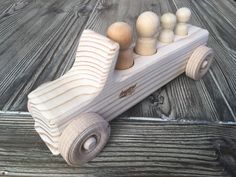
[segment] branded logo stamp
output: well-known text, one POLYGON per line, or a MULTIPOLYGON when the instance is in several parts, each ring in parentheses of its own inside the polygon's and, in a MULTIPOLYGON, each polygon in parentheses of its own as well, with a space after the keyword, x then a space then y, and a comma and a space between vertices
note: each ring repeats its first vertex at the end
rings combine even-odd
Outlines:
POLYGON ((137 84, 130 86, 129 88, 122 91, 121 92, 119 96, 119 98, 121 98, 125 97, 129 95, 132 95, 134 92, 137 84))

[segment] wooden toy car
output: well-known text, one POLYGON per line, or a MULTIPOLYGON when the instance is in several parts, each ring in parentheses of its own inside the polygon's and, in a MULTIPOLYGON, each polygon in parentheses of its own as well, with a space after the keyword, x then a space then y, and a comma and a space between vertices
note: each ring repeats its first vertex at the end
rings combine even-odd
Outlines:
POLYGON ((35 129, 51 151, 55 155, 61 154, 68 164, 73 165, 80 165, 92 159, 102 150, 109 138, 110 130, 108 121, 113 119, 140 101, 181 74, 185 72, 187 76, 195 80, 199 79, 206 73, 210 66, 213 58, 213 50, 205 46, 208 39, 208 31, 194 26, 188 25, 188 34, 185 36, 175 36, 173 43, 168 44, 158 43, 156 48, 158 49, 156 53, 150 56, 141 56, 134 53, 134 65, 128 69, 120 70, 115 69, 116 62, 119 52, 119 44, 106 37, 99 34, 91 30, 84 30, 81 36, 79 45, 76 54, 76 59, 72 68, 64 75, 56 80, 42 85, 28 95, 28 109, 35 121, 35 129))

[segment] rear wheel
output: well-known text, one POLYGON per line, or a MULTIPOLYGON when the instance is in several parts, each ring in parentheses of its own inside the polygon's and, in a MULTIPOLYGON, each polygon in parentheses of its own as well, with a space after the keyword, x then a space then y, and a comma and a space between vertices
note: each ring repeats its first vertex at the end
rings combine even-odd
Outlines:
POLYGON ((83 164, 96 157, 103 148, 107 142, 109 138, 110 132, 110 128, 109 123, 102 118, 102 117, 97 114, 93 113, 86 113, 81 115, 76 119, 71 122, 65 129, 62 134, 59 141, 59 150, 61 154, 68 164, 74 166, 78 166, 83 164))
POLYGON ((189 59, 186 67, 186 71, 185 71, 187 76, 195 80, 198 80, 202 78, 206 73, 209 69, 212 63, 213 59, 213 51, 212 49, 205 46, 201 46, 197 48, 196 48, 193 53, 189 59))

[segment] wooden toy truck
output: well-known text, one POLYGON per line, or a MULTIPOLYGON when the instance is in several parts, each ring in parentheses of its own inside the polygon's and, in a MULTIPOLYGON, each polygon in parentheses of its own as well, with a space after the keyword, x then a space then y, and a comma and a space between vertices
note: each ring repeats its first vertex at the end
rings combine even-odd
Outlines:
POLYGON ((122 70, 116 70, 115 67, 119 51, 119 44, 106 37, 88 29, 83 31, 78 48, 76 52, 76 58, 73 67, 64 75, 56 80, 42 85, 28 95, 28 109, 35 121, 35 129, 51 151, 55 155, 61 154, 68 164, 73 165, 80 165, 92 159, 102 150, 109 138, 110 130, 108 121, 113 119, 140 101, 181 74, 185 72, 188 77, 196 80, 201 78, 208 70, 211 64, 213 57, 212 49, 205 46, 208 39, 208 31, 194 26, 188 25, 188 34, 183 37, 175 35, 173 43, 168 44, 158 43, 156 47, 158 52, 150 56, 141 56, 134 53, 134 65, 128 69, 122 70))

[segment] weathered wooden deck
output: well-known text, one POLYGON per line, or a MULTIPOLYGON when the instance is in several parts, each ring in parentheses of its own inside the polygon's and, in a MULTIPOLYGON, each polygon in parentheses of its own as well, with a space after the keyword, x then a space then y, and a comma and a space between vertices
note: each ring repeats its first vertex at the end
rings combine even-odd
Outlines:
POLYGON ((19 176, 80 176, 121 176, 158 176, 162 177, 183 176, 236 176, 236 49, 236 2, 232 0, 219 1, 214 0, 116 0, 9 0, 0 0, 0 110, 2 110, 0 114, 0 175, 19 176), (26 111, 27 94, 42 83, 58 78, 70 68, 74 60, 74 54, 80 35, 84 28, 89 28, 105 35, 106 28, 115 21, 125 21, 134 27, 137 16, 143 11, 151 10, 159 14, 169 11, 175 12, 177 8, 184 6, 191 8, 193 16, 190 23, 207 29, 210 33, 209 44, 215 51, 215 61, 209 73, 201 80, 196 82, 182 75, 154 93, 112 122, 112 133, 111 138, 107 146, 101 154, 91 162, 80 168, 68 167, 62 158, 52 156, 33 128, 33 120, 26 111))

